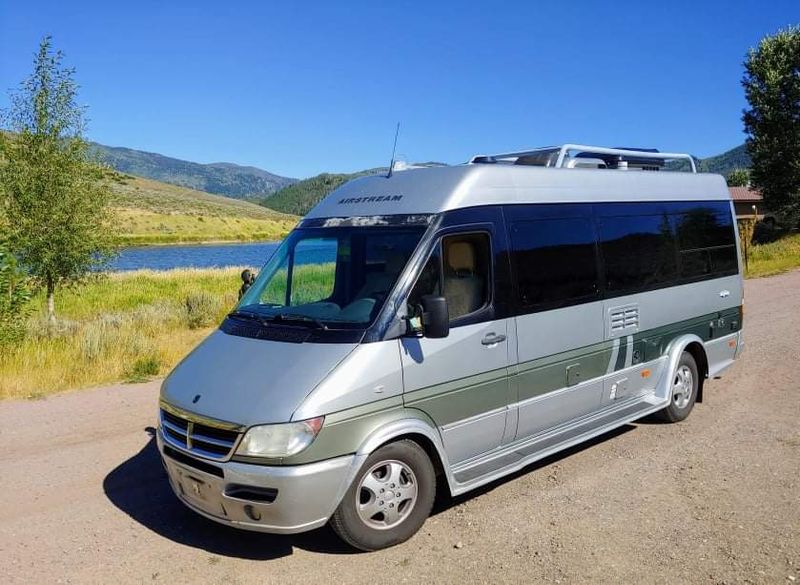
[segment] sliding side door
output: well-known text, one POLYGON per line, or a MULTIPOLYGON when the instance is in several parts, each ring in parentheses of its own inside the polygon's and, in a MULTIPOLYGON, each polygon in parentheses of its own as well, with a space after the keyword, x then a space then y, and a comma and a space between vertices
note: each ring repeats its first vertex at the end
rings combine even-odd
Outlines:
POLYGON ((509 233, 516 310, 517 346, 517 369, 513 380, 517 386, 519 413, 517 439, 533 435, 600 409, 603 389, 602 376, 606 374, 611 352, 609 344, 603 342, 603 305, 601 297, 596 237, 591 204, 542 204, 504 207, 509 233))

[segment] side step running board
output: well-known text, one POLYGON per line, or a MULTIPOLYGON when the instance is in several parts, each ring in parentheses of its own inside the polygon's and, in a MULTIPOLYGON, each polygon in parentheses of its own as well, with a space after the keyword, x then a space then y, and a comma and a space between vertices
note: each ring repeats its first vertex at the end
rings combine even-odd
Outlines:
POLYGON ((509 446, 492 459, 465 467, 454 469, 454 478, 457 484, 457 489, 453 490, 455 495, 469 490, 522 468, 531 463, 590 438, 604 433, 641 418, 664 407, 664 403, 652 401, 654 395, 650 394, 645 397, 640 397, 632 404, 572 425, 560 431, 550 432, 537 438, 521 441, 518 447, 509 446))

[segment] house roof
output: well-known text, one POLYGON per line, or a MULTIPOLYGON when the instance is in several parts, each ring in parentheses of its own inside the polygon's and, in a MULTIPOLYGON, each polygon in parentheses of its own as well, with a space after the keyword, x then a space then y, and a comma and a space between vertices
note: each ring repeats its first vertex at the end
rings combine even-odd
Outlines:
POLYGON ((763 198, 759 191, 745 186, 738 186, 736 187, 729 187, 730 196, 733 201, 742 202, 760 202, 763 198))

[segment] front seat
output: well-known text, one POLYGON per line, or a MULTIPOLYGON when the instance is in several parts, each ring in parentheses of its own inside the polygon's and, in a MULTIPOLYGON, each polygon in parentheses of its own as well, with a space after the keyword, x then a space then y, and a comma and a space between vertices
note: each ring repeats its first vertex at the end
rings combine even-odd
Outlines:
POLYGON ((451 243, 446 249, 446 266, 444 280, 444 293, 448 303, 449 312, 451 320, 470 313, 482 307, 484 300, 484 280, 482 276, 476 273, 477 265, 475 245, 473 243, 464 241, 451 243))
POLYGON ((365 278, 365 282, 353 299, 368 298, 377 295, 387 295, 390 289, 405 266, 407 259, 403 254, 395 253, 388 256, 383 272, 368 273, 365 278))

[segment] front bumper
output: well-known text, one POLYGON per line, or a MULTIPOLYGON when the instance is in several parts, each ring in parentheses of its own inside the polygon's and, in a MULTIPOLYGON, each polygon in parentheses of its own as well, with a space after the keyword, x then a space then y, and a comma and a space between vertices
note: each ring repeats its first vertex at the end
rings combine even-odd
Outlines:
POLYGON ((184 453, 170 456, 170 446, 165 447, 160 428, 157 434, 157 444, 174 493, 186 506, 205 517, 223 524, 255 531, 286 534, 312 530, 325 524, 338 505, 357 467, 357 456, 349 455, 311 464, 292 466, 264 466, 232 462, 204 462, 184 453))

